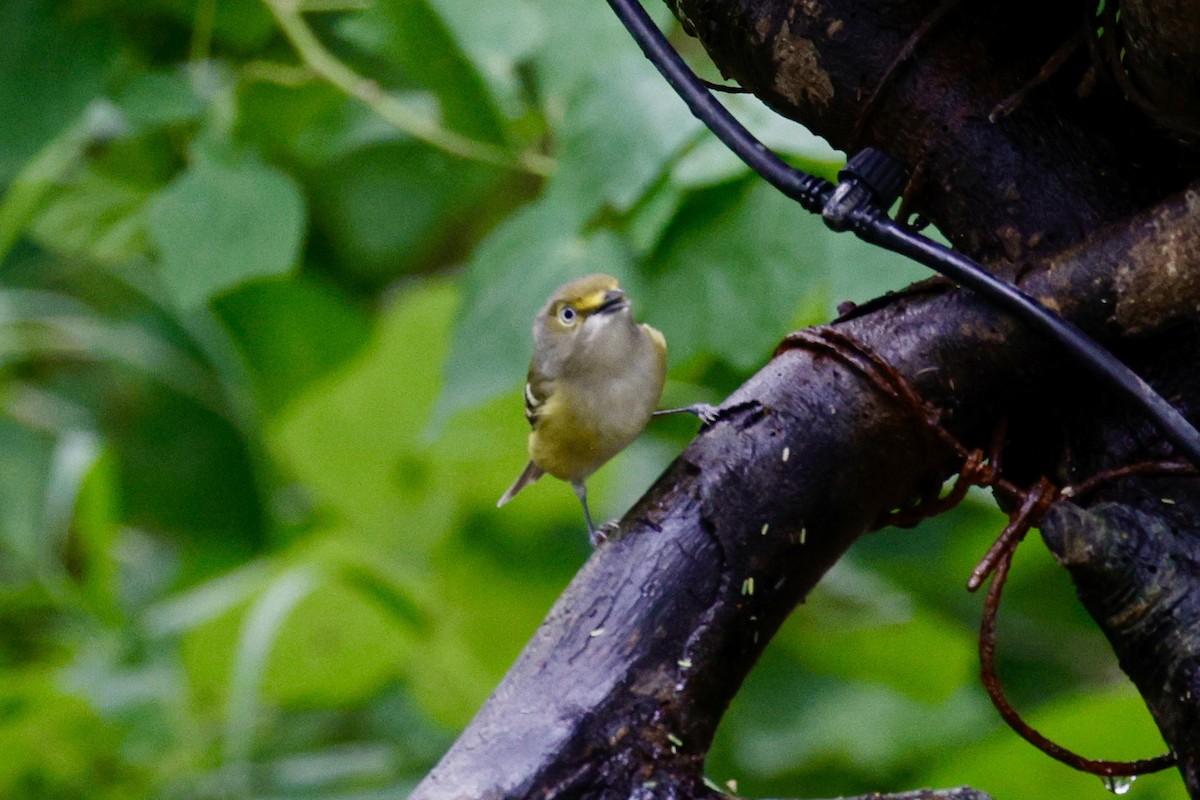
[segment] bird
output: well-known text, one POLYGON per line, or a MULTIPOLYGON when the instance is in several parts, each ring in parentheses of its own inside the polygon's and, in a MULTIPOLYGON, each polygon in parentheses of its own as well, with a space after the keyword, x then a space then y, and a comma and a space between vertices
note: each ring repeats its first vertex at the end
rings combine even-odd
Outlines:
POLYGON ((596 273, 567 282, 552 293, 536 315, 532 327, 534 346, 524 391, 525 415, 532 428, 528 438, 529 462, 496 505, 502 507, 521 491, 547 473, 570 484, 582 506, 591 544, 596 546, 607 537, 609 526, 595 527, 588 507, 586 479, 638 437, 655 414, 692 413, 711 423, 717 410, 706 404, 656 411, 667 373, 667 344, 661 331, 633 319, 630 300, 613 276, 596 273))

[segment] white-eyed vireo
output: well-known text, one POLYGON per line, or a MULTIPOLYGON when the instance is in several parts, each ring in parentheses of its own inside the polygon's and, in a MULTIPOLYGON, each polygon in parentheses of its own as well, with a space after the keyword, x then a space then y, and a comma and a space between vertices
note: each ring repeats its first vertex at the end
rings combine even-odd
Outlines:
MULTIPOLYGON (((553 292, 535 318, 533 326, 534 351, 525 385, 525 414, 532 428, 528 441, 530 462, 497 504, 501 507, 525 487, 547 473, 571 484, 582 505, 592 544, 600 538, 587 506, 586 479, 639 435, 654 415, 666 379, 667 347, 663 335, 651 326, 634 322, 629 301, 614 277, 597 273, 570 282, 553 292)), ((711 422, 712 406, 700 405, 658 413, 691 412, 711 422)))

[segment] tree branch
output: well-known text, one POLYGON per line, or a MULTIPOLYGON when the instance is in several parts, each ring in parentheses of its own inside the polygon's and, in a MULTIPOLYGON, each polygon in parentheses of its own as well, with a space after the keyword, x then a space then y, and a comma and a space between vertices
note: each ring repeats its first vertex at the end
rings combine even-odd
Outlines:
MULTIPOLYGON (((947 451, 908 412, 837 361, 797 348, 785 351, 729 398, 721 419, 702 433, 622 521, 622 536, 599 548, 560 599, 529 646, 468 729, 412 798, 567 796, 591 791, 626 793, 651 781, 654 796, 701 796, 701 764, 721 715, 770 637, 829 567, 877 518, 952 471, 947 451)), ((968 440, 989 426, 1000 409, 1036 388, 1045 390, 1054 362, 1037 338, 965 291, 911 297, 837 326, 894 366, 927 400, 946 410, 944 422, 968 440)), ((1121 302, 1142 304, 1162 328, 1200 302, 1200 290, 1185 302, 1153 291, 1134 299, 1131 287, 1154 286, 1148 275, 1163 268, 1158 260, 1136 261, 1163 232, 1151 220, 1191 213, 1200 224, 1200 206, 1188 195, 1093 240, 1095 247, 1079 248, 1028 278, 1025 288, 1058 306, 1065 316, 1115 335, 1124 332, 1120 319, 1103 319, 1119 279, 1126 292, 1121 302)), ((1200 247, 1190 248, 1191 268, 1200 269, 1200 247)))
MULTIPOLYGON (((941 482, 958 467, 924 422, 839 361, 809 350, 789 348, 727 399, 722 417, 698 437, 622 521, 621 535, 598 549, 565 592, 496 693, 411 798, 704 797, 715 793, 702 782, 703 760, 720 717, 772 634, 839 556, 882 515, 941 482)), ((1001 123, 986 122, 991 107, 1015 91, 1078 26, 1071 15, 1040 3, 1034 32, 1012 5, 949 11, 914 48, 914 62, 897 73, 863 125, 858 119, 874 84, 933 7, 929 4, 758 0, 682 0, 682 9, 723 72, 840 145, 858 125, 865 140, 922 169, 926 181, 912 188, 913 203, 968 253, 1022 278, 1023 289, 1108 342, 1132 342, 1133 364, 1153 365, 1179 331, 1191 331, 1200 305, 1200 194, 1194 189, 1160 201, 1183 177, 1154 163, 1172 152, 1148 126, 1138 129, 1121 97, 1105 95, 1070 101, 1053 78, 1001 123), (1125 124, 1091 125, 1114 112, 1125 124), (1148 159, 1130 154, 1153 141, 1148 159)), ((1037 336, 966 291, 926 288, 849 316, 835 326, 886 362, 941 415, 941 423, 966 442, 982 442, 1000 415, 1037 404, 1036 419, 1088 441, 1125 429, 1130 453, 1161 450, 1159 439, 1119 406, 1083 421, 1078 404, 1105 400, 1037 336)), ((1158 634, 1159 664, 1130 656, 1121 662, 1147 696, 1165 736, 1189 772, 1199 700, 1177 691, 1199 654, 1191 637, 1167 645, 1161 625, 1134 631, 1116 624, 1122 609, 1174 609, 1148 576, 1136 572, 1119 597, 1079 590, 1119 652, 1136 652, 1140 637, 1158 634), (1150 692, 1155 679, 1171 690, 1150 692)), ((1086 476, 1102 460, 1016 424, 1009 435, 1011 477, 1031 480, 1063 463, 1086 476)), ((1092 551, 1086 520, 1056 509, 1046 524, 1048 542, 1077 576, 1120 562, 1122 542, 1092 551)), ((1200 386, 1173 386, 1185 405, 1200 401, 1200 386)), ((1163 363, 1159 383, 1178 373, 1179 364, 1163 363)), ((1119 487, 1144 492, 1144 476, 1119 487)), ((1089 502, 1114 502, 1099 492, 1089 502)))

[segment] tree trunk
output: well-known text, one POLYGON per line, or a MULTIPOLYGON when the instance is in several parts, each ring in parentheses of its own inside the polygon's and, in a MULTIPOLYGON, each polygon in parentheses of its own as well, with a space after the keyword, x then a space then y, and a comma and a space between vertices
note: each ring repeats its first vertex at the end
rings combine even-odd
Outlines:
MULTIPOLYGON (((787 347, 724 403, 721 418, 702 432, 623 520, 620 535, 600 547, 562 596, 505 680, 412 799, 531 797, 698 797, 718 794, 702 782, 702 763, 720 717, 772 634, 827 570, 877 519, 958 471, 958 457, 910 405, 889 395, 867 353, 887 364, 934 409, 947 430, 972 447, 986 443, 1000 418, 1010 418, 1005 448, 1006 477, 1025 486, 1044 474, 1061 486, 1123 464, 1171 455, 1155 429, 1076 370, 1048 343, 971 293, 938 283, 860 309, 830 326, 843 352, 815 345, 787 347)), ((1195 422, 1200 416, 1200 193, 1185 120, 1200 104, 1150 110, 1125 98, 1103 55, 1083 8, 1042 3, 872 2, 802 0, 680 0, 678 10, 725 74, 840 147, 879 146, 913 171, 907 207, 934 221, 951 241, 1114 348, 1195 422)), ((1193 797, 1200 797, 1200 529, 1200 481, 1193 477, 1130 476, 1051 509, 1041 528, 1159 724, 1193 797)), ((1174 69, 1165 42, 1172 25, 1138 24, 1138 57, 1125 66, 1148 98, 1158 98, 1198 68, 1174 69)), ((969 789, 910 796, 977 798, 969 789)))

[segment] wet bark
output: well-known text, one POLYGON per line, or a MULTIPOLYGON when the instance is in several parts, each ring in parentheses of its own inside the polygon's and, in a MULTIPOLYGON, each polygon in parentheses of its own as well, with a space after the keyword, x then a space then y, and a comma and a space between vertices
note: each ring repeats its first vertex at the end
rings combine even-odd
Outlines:
MULTIPOLYGON (((720 420, 703 431, 624 519, 620 535, 597 549, 473 723, 413 795, 414 800, 517 797, 704 797, 718 794, 702 782, 703 759, 722 714, 772 634, 838 557, 880 517, 956 471, 955 459, 920 419, 837 359, 801 347, 785 350, 726 401, 720 420)), ((1183 144, 1101 80, 1080 98, 1090 64, 1087 44, 997 123, 987 120, 992 108, 1021 89, 1082 25, 1083 10, 1042 3, 993 4, 787 0, 682 0, 678 7, 722 71, 839 146, 879 145, 915 171, 909 204, 939 225, 957 246, 1020 281, 1026 290, 1116 348, 1194 421, 1200 416, 1200 191, 1183 188, 1199 174, 1183 144), (938 20, 895 67, 896 56, 932 13, 938 20)), ((1006 446, 1012 479, 1023 483, 1045 474, 1062 484, 1126 462, 1170 454, 1154 429, 1069 365, 1049 344, 968 292, 938 285, 888 298, 834 325, 885 361, 942 414, 942 423, 965 442, 982 445, 1001 416, 1013 417, 1006 446)), ((1126 478, 1078 502, 1056 506, 1043 527, 1046 542, 1075 578, 1081 598, 1106 634, 1178 757, 1190 793, 1200 797, 1200 700, 1196 666, 1200 657, 1200 484, 1195 478, 1126 478)))

